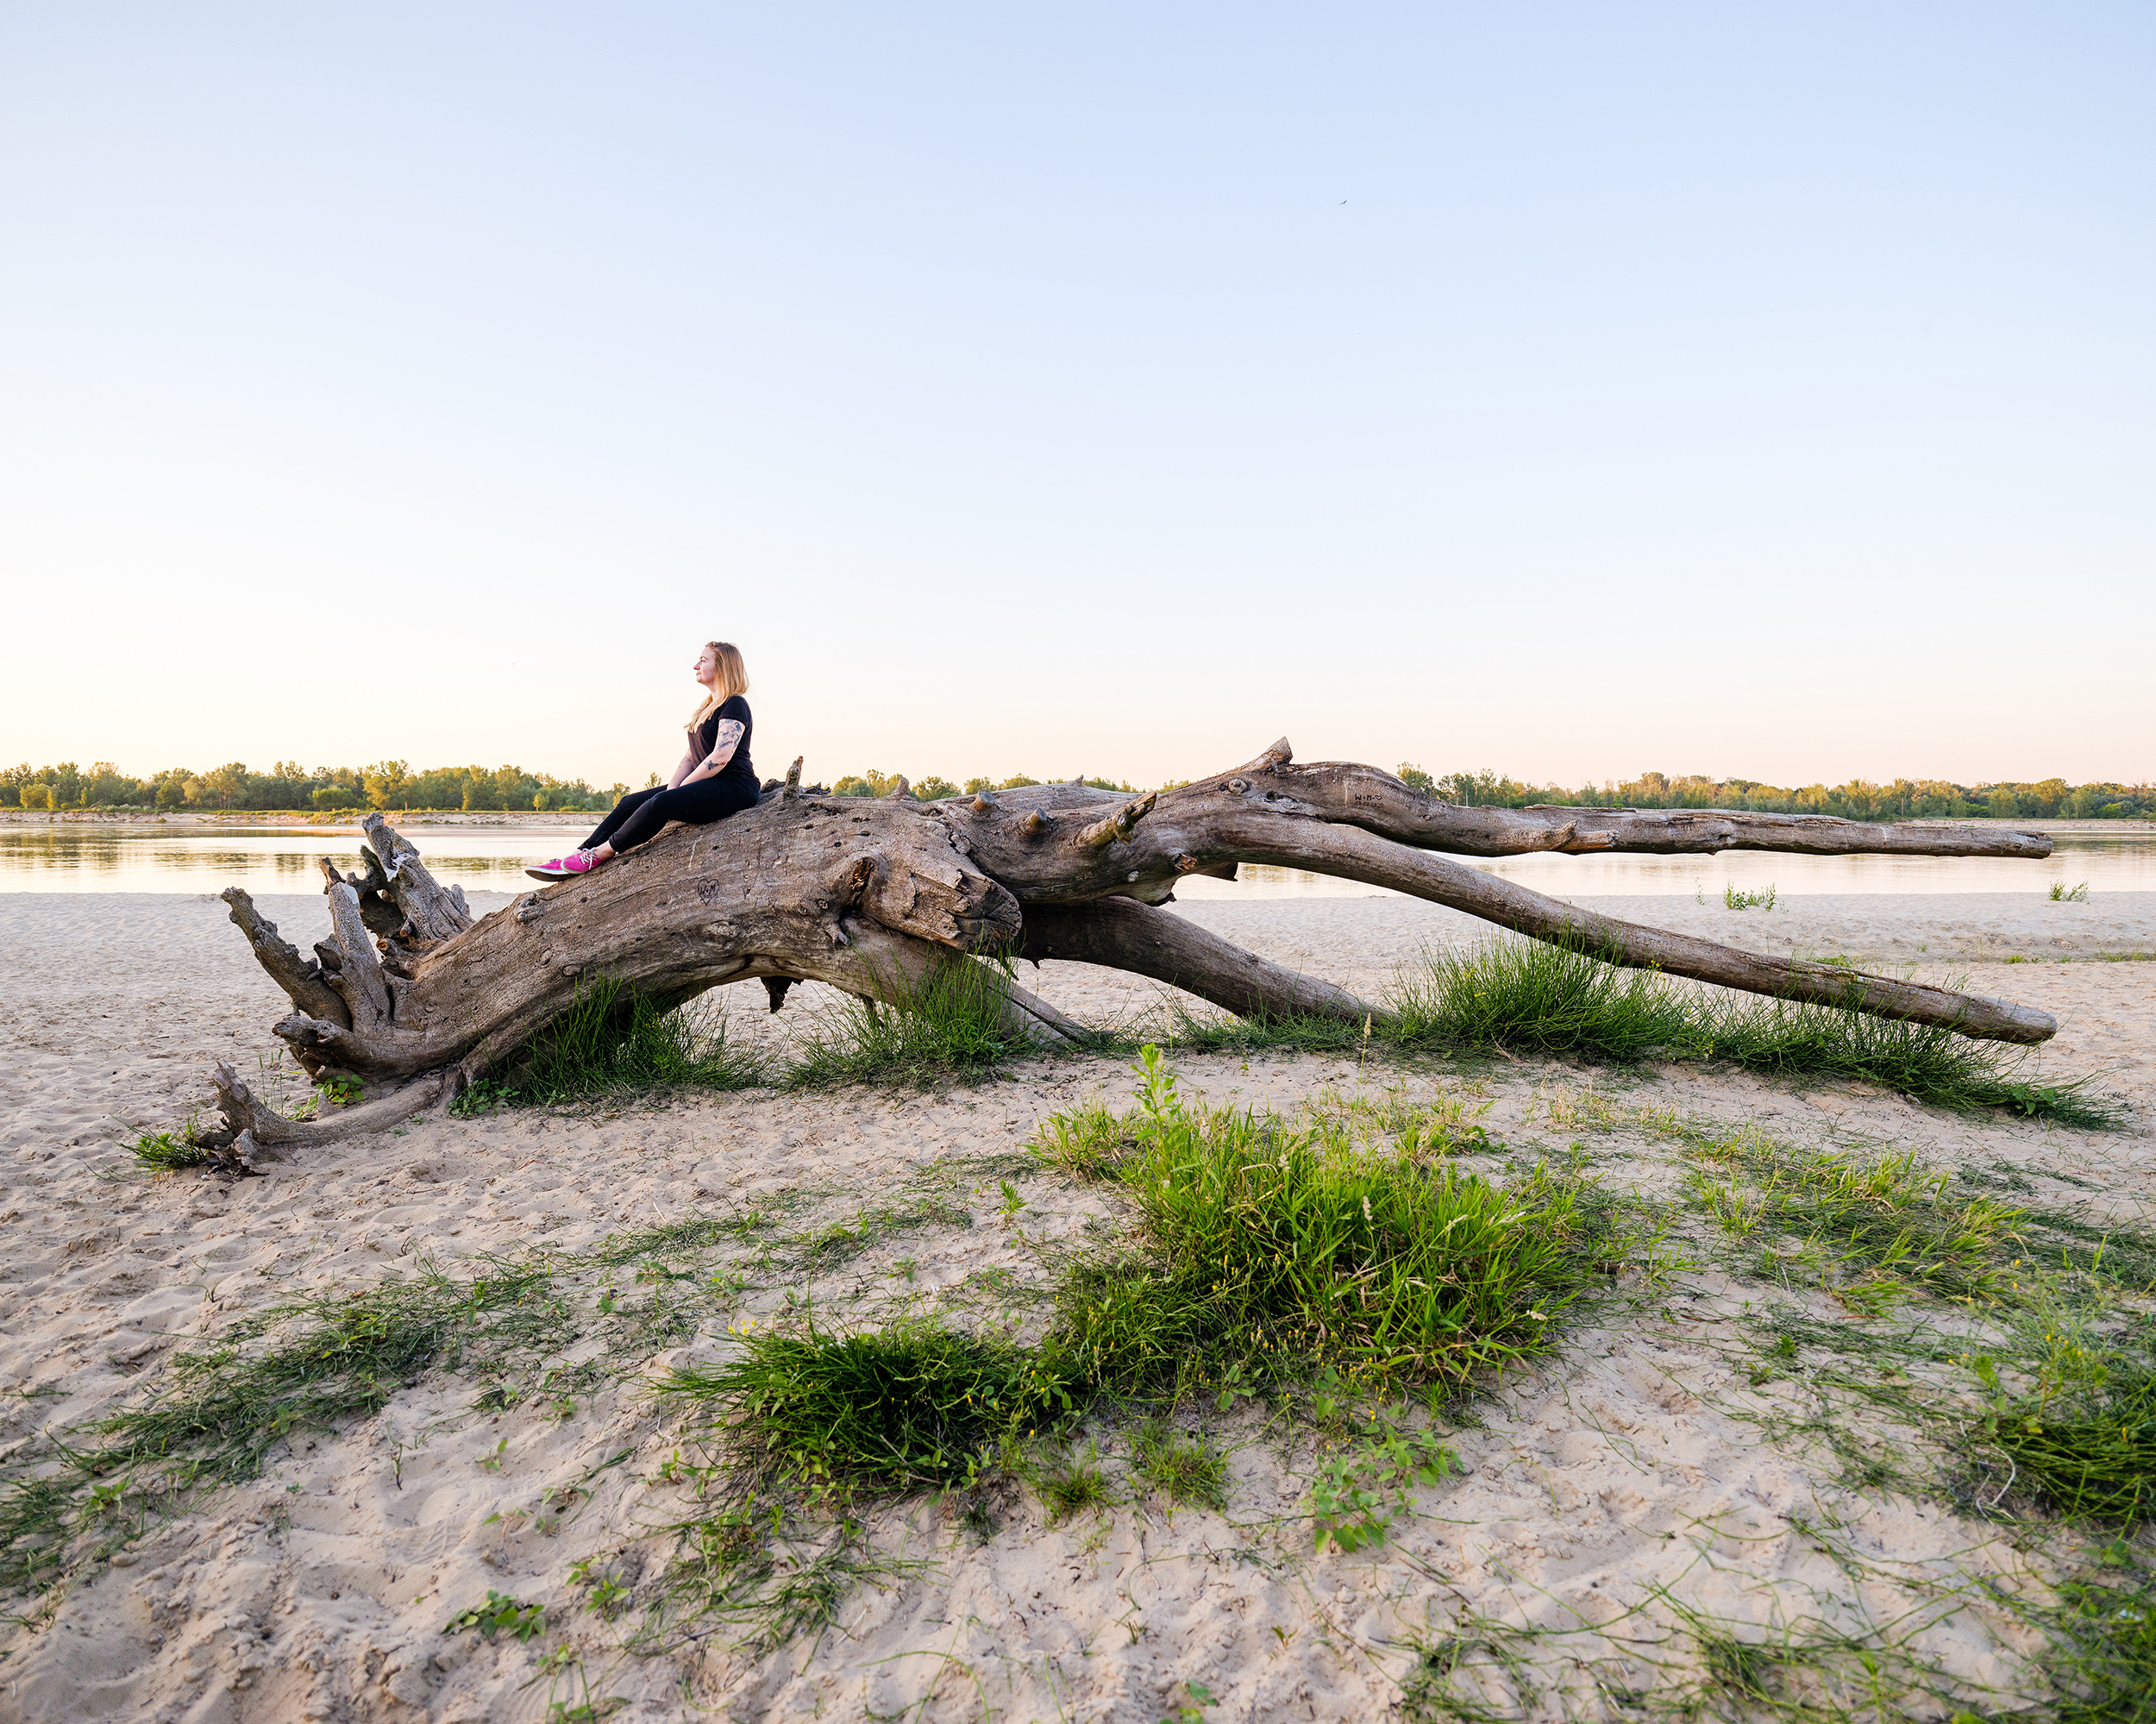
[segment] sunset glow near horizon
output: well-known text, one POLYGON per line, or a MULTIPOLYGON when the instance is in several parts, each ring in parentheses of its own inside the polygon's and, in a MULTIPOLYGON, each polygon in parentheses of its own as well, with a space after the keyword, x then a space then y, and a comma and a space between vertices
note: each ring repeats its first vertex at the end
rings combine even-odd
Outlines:
POLYGON ((1817 9, 1783 15, 1668 8, 1087 10, 1083 16, 737 9, 46 9, 8 22, 0 77, 0 543, 11 676, 0 758, 123 766, 511 762, 607 785, 671 766, 702 640, 733 639, 749 660, 760 770, 1111 776, 1151 783, 1232 766, 1286 732, 1300 754, 1578 783, 1690 770, 1774 781, 2156 777, 2156 16, 2141 7, 1817 9))

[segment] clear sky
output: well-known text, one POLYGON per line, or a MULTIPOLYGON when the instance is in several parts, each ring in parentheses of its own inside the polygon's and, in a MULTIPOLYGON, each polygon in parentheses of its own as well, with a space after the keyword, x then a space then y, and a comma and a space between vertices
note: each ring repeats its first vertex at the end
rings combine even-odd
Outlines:
POLYGON ((0 756, 164 765, 509 762, 611 782, 672 764, 696 646, 718 635, 748 655, 762 770, 1105 774, 1147 782, 1232 765, 1286 731, 1300 754, 1593 781, 1652 768, 1764 776, 2156 776, 2156 10, 2146 5, 554 6, 11 6, 0 23, 0 756))

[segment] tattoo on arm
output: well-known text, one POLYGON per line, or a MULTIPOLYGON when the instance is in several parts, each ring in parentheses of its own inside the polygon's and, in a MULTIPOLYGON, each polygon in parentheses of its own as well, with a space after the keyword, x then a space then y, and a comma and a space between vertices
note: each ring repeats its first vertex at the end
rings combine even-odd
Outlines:
POLYGON ((717 729, 712 751, 705 763, 715 773, 728 764, 743 734, 743 726, 739 721, 726 719, 720 722, 717 729))

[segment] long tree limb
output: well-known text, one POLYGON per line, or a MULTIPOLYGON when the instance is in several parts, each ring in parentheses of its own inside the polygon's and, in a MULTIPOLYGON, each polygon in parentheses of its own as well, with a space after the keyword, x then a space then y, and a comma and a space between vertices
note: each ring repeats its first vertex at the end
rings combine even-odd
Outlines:
POLYGON ((1172 985, 1243 1017, 1307 1016, 1358 1023, 1370 1017, 1384 1022, 1391 1015, 1339 987, 1269 962, 1183 918, 1125 897, 1111 897, 1081 905, 1035 906, 1027 912, 1021 941, 1012 955, 1032 961, 1073 961, 1125 970, 1172 985))
POLYGON ((1653 968, 1772 997, 1838 1006, 1944 1028, 1976 1038, 2033 1044, 2056 1033, 2051 1014, 1990 998, 1894 981, 1833 966, 1777 958, 1606 918, 1382 836, 1364 824, 1323 817, 1307 796, 1313 785, 1383 782, 1412 797, 1398 781, 1370 768, 1312 768, 1299 777, 1289 772, 1290 750, 1284 739, 1243 768, 1162 795, 1147 808, 1128 801, 1120 821, 1127 837, 1098 846, 1090 840, 1102 827, 1102 806, 1059 794, 1052 806, 1024 807, 1015 792, 986 818, 937 804, 937 817, 964 828, 972 853, 985 870, 1011 887, 1032 917, 1043 903, 1078 903, 1116 894, 1158 898, 1181 875, 1223 862, 1283 865, 1392 887, 1543 939, 1579 943, 1616 963, 1653 968))

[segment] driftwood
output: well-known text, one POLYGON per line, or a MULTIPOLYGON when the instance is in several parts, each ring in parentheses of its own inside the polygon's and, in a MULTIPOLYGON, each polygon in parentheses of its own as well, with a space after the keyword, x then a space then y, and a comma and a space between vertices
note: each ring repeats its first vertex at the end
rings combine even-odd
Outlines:
MULTIPOLYGON (((279 1119, 226 1070, 217 1075, 228 1137, 261 1150, 374 1130, 455 1092, 518 1052, 602 975, 633 996, 677 1004, 716 986, 761 979, 776 1012, 793 982, 815 979, 865 998, 901 1001, 942 967, 979 953, 1085 962, 1152 977, 1243 1015, 1313 1015, 1357 1022, 1384 1012, 1343 989, 1274 964, 1157 907, 1190 873, 1231 877, 1241 863, 1283 865, 1393 887, 1540 939, 1575 944, 1603 958, 1783 999, 1830 1004, 1991 1039, 2033 1044, 2054 1033, 2054 1020, 2034 1008, 1830 966, 1768 956, 1602 917, 1434 854, 1710 853, 1731 848, 1802 852, 2043 857, 2047 837, 1935 824, 1883 824, 1723 812, 1465 808, 1421 794, 1381 769, 1348 762, 1296 766, 1285 739, 1242 768, 1169 791, 1134 796, 1057 784, 922 804, 902 785, 885 800, 835 798, 800 786, 800 762, 751 810, 706 827, 676 826, 592 875, 521 894, 512 905, 475 921, 460 889, 435 881, 411 843, 377 814, 366 820, 365 873, 342 875, 324 861, 332 932, 308 959, 262 919, 244 890, 226 891, 232 917, 295 1008, 275 1029, 310 1075, 349 1074, 367 1081, 377 1099, 317 1123, 279 1119)), ((1007 1027, 1041 1041, 1083 1041, 1087 1032, 1007 977, 1000 983, 1007 1027)))

